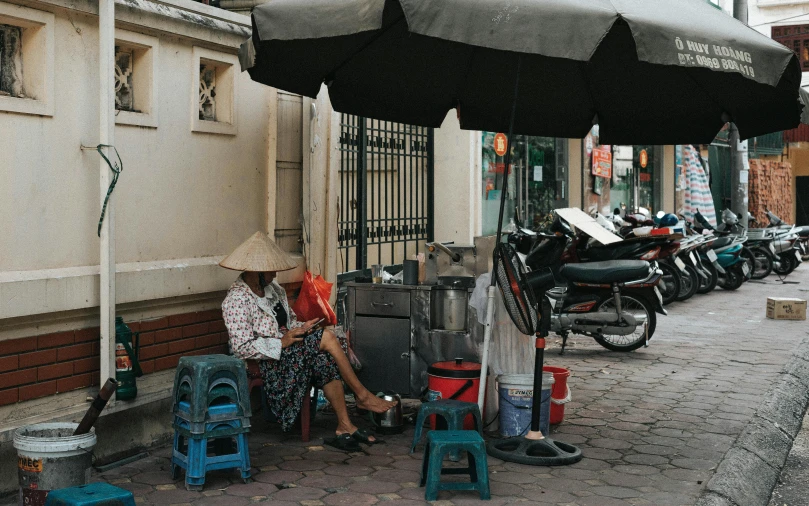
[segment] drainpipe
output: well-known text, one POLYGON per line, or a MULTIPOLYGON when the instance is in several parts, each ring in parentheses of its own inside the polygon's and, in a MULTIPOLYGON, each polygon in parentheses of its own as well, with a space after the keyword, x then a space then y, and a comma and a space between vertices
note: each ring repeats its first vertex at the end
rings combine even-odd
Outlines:
MULTIPOLYGON (((115 289, 115 196, 111 195, 107 206, 105 218, 101 228, 100 241, 100 385, 104 385, 109 377, 115 378, 115 344, 115 314, 116 310, 115 289)), ((114 75, 115 16, 115 0, 99 0, 99 144, 114 145, 115 110, 114 75)), ((103 203, 113 175, 105 161, 99 156, 100 184, 100 207, 103 203)))

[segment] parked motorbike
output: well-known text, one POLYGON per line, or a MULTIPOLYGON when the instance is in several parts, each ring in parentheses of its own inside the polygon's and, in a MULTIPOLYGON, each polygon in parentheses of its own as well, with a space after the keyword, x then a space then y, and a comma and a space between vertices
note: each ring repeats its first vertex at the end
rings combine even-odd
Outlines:
POLYGON ((603 245, 596 242, 583 233, 575 234, 561 260, 566 263, 571 263, 620 260, 634 260, 655 261, 662 274, 658 287, 665 305, 673 302, 682 290, 681 274, 674 256, 679 248, 679 243, 672 241, 667 237, 652 236, 646 237, 634 237, 631 233, 631 225, 627 228, 622 228, 621 232, 630 235, 624 242, 603 245))
POLYGON ((741 251, 751 270, 750 278, 755 279, 764 279, 778 266, 780 261, 773 244, 773 237, 769 234, 765 234, 762 229, 756 229, 752 228, 744 229, 739 222, 738 216, 729 209, 725 209, 722 213, 722 221, 716 228, 716 232, 721 235, 725 234, 746 236, 748 240, 741 251))
POLYGON ((774 244, 774 248, 782 264, 773 270, 781 276, 786 276, 796 269, 804 260, 809 260, 809 226, 797 227, 797 226, 785 224, 781 219, 765 208, 765 213, 769 222, 768 226, 764 230, 773 236, 774 244))
POLYGON ((509 240, 524 257, 529 271, 527 279, 539 301, 541 318, 550 318, 552 331, 562 337, 562 350, 563 354, 569 335, 576 334, 590 336, 603 347, 615 351, 631 351, 648 344, 656 329, 656 313, 666 314, 657 286, 661 278, 661 272, 648 262, 639 260, 614 260, 589 263, 563 264, 563 255, 576 236, 565 221, 556 216, 548 233, 527 233, 521 230, 510 234, 509 240))
MULTIPOLYGON (((716 255, 719 268, 717 285, 726 290, 737 290, 750 275, 750 267, 748 263, 742 256, 743 245, 747 240, 746 236, 726 234, 717 238, 711 245, 711 249, 716 255)), ((696 231, 701 233, 707 230, 712 233, 717 233, 715 229, 697 209, 693 226, 696 231)))

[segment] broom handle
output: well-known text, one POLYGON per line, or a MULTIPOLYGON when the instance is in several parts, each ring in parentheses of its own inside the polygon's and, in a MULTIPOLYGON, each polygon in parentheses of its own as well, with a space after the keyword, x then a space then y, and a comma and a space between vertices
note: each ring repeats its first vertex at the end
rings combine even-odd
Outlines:
POLYGON ((115 391, 117 387, 117 381, 110 377, 99 392, 97 396, 85 414, 83 418, 73 435, 80 435, 88 433, 97 420, 100 414, 115 391))

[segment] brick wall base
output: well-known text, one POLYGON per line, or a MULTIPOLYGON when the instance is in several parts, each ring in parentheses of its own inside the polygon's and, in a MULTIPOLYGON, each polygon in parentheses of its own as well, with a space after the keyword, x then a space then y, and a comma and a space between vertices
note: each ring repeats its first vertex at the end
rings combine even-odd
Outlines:
MULTIPOLYGON (((98 327, 0 341, 0 406, 97 385, 100 379, 100 364, 99 351, 100 331, 98 327)), ((175 368, 181 356, 228 353, 228 337, 220 309, 187 313, 146 320, 126 322, 133 332, 140 332, 140 363, 144 374, 175 368)), ((284 285, 292 304, 301 284, 284 285)))

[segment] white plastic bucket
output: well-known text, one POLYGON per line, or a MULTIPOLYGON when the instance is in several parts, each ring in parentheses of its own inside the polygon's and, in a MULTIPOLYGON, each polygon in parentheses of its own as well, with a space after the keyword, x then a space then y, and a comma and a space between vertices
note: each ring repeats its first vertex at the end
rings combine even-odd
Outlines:
MULTIPOLYGON (((526 435, 530 427, 533 398, 534 375, 530 374, 504 374, 497 377, 499 404, 499 424, 501 436, 508 437, 526 435)), ((550 412, 551 389, 555 381, 552 373, 544 372, 542 379, 542 390, 540 400, 540 430, 543 434, 547 434, 549 430, 550 412)))
POLYGON ((23 427, 14 432, 13 444, 18 453, 19 505, 44 505, 49 491, 68 487, 84 485, 89 481, 92 463, 92 451, 97 441, 94 429, 86 434, 75 436, 71 435, 79 425, 72 423, 43 423, 23 427))

